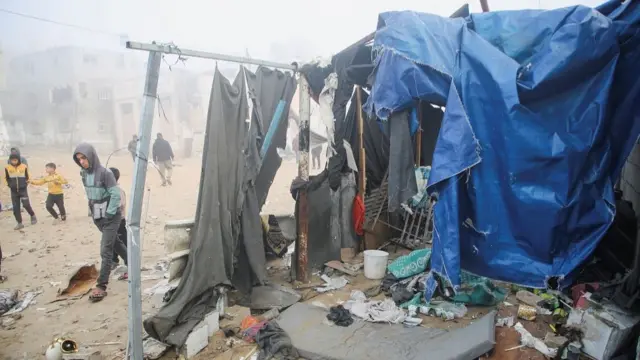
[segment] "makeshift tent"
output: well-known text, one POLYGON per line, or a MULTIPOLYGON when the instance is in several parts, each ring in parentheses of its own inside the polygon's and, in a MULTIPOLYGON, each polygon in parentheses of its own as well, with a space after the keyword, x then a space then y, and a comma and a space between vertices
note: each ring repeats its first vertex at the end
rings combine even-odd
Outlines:
MULTIPOLYGON (((266 261, 264 252, 261 221, 259 216, 260 204, 257 192, 266 197, 266 193, 280 163, 271 159, 268 151, 265 160, 260 158, 259 147, 274 114, 277 103, 281 100, 285 101, 287 110, 296 85, 292 75, 259 67, 255 75, 242 67, 232 85, 217 69, 214 76, 208 114, 195 228, 191 234, 189 259, 180 283, 167 304, 155 315, 144 321, 145 330, 154 338, 170 345, 181 346, 194 326, 210 311, 215 308, 217 297, 216 287, 220 285, 231 285, 248 295, 253 286, 264 284, 266 279, 266 261), (253 111, 249 117, 249 97, 253 111), (255 180, 261 176, 260 184, 255 180)), ((271 145, 283 147, 284 139, 279 129, 271 145)), ((280 126, 286 129, 289 115, 285 110, 280 126)))
MULTIPOLYGON (((474 14, 464 19, 448 19, 433 15, 406 11, 382 13, 373 48, 375 69, 372 91, 365 108, 380 119, 394 121, 394 115, 413 106, 416 98, 446 107, 434 154, 428 190, 437 197, 431 274, 439 274, 456 289, 460 284, 460 268, 485 276, 533 287, 546 287, 548 279, 555 278, 561 285, 569 283, 577 266, 589 256, 613 220, 615 211, 613 189, 621 168, 640 132, 640 78, 632 75, 640 60, 640 1, 611 1, 596 10, 581 6, 548 11, 531 10, 474 14)), ((436 283, 431 276, 426 293, 427 300, 434 293, 436 283)))

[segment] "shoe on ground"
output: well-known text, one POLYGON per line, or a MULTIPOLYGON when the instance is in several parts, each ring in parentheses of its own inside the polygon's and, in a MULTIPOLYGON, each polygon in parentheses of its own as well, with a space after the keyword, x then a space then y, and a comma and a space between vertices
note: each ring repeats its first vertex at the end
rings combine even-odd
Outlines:
POLYGON ((61 221, 66 221, 67 220, 66 215, 62 215, 61 217, 61 221))
POLYGON ((18 223, 15 227, 14 230, 20 230, 24 228, 24 225, 22 223, 18 223))
POLYGON ((161 186, 164 186, 162 187, 167 186, 167 183, 166 182, 162 182, 161 186))
POLYGON ((171 180, 167 180, 168 185, 170 185, 171 187, 172 183, 171 180))
POLYGON ((31 225, 33 225, 37 224, 37 220, 36 216, 32 216, 31 219, 31 225))

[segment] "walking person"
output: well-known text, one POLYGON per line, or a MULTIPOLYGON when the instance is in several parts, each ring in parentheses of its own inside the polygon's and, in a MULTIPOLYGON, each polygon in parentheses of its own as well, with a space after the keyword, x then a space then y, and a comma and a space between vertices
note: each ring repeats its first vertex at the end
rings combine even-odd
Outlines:
POLYGON ((171 146, 169 142, 164 139, 161 133, 157 133, 157 138, 154 142, 152 152, 154 161, 159 167, 163 182, 161 186, 172 185, 171 179, 172 175, 174 154, 171 146))
MULTIPOLYGON (((117 233, 119 239, 123 244, 126 251, 128 244, 126 224, 126 195, 123 189, 119 184, 120 172, 118 168, 112 167, 108 169, 113 173, 113 174, 117 183, 120 191, 121 196, 120 201, 120 210, 122 217, 117 233)), ((119 255, 114 250, 113 256, 113 260, 112 269, 118 268, 119 264, 119 255)), ((120 280, 128 280, 128 272, 117 278, 120 280)), ((128 262, 126 256, 122 258, 124 263, 128 262)))
POLYGON ((312 157, 312 164, 314 169, 320 169, 321 165, 320 157, 322 152, 322 144, 314 146, 311 151, 312 157))
POLYGON ((130 153, 132 157, 132 159, 135 163, 136 154, 137 150, 138 137, 137 135, 133 135, 132 140, 128 143, 128 147, 127 148, 130 153))
POLYGON ((42 178, 31 180, 29 183, 33 185, 41 185, 48 184, 48 193, 46 201, 46 209, 52 216, 56 223, 59 219, 62 221, 66 221, 66 212, 64 202, 63 185, 68 183, 67 180, 56 172, 56 165, 53 163, 49 163, 45 165, 46 176, 42 178), (59 212, 59 216, 53 206, 56 205, 59 212))
POLYGON ((17 153, 12 153, 9 157, 9 162, 5 168, 5 182, 10 189, 13 208, 13 213, 16 220, 17 224, 14 230, 20 230, 24 228, 22 221, 21 206, 22 205, 31 217, 31 224, 34 225, 37 223, 37 219, 30 203, 27 188, 29 180, 29 174, 27 165, 21 162, 21 156, 17 153))
POLYGON ((90 210, 95 224, 102 234, 100 245, 101 266, 96 286, 92 291, 89 297, 89 301, 96 302, 103 300, 107 295, 107 287, 111 271, 114 251, 127 262, 126 249, 117 234, 121 221, 122 215, 120 208, 121 193, 113 173, 101 165, 94 147, 87 143, 82 143, 74 150, 73 159, 81 169, 81 176, 88 200, 90 210))

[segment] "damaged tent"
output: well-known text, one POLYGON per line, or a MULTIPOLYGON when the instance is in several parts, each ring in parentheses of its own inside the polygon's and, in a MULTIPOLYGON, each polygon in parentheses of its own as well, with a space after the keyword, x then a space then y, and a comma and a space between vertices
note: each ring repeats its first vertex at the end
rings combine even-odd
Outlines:
MULTIPOLYGON (((616 210, 613 189, 622 167, 640 132, 640 79, 633 75, 633 65, 640 63, 640 3, 636 1, 611 1, 596 9, 578 6, 548 11, 534 10, 473 14, 464 19, 447 19, 435 15, 406 11, 382 13, 373 46, 374 62, 371 93, 364 107, 370 115, 408 132, 410 124, 406 112, 411 111, 417 98, 446 108, 436 143, 427 192, 436 196, 432 269, 425 296, 430 300, 440 279, 445 287, 459 288, 461 268, 479 275, 536 288, 569 284, 577 268, 592 252, 611 224, 616 210)), ((391 155, 389 162, 400 161, 391 155)))
POLYGON ((266 277, 266 262, 263 244, 262 227, 259 212, 281 162, 275 148, 284 146, 288 121, 288 108, 296 88, 296 82, 291 74, 260 67, 255 74, 242 67, 232 84, 216 69, 212 87, 208 115, 195 226, 191 235, 190 253, 186 267, 179 285, 169 300, 158 313, 144 321, 145 330, 154 338, 167 344, 178 346, 183 345, 189 333, 205 314, 215 309, 218 293, 215 289, 221 285, 232 286, 248 295, 254 286, 265 284, 266 277), (264 158, 259 157, 263 142, 269 142, 264 158), (274 116, 276 109, 282 101, 284 106, 279 118, 274 116), (267 139, 266 133, 271 127, 273 136, 267 139))

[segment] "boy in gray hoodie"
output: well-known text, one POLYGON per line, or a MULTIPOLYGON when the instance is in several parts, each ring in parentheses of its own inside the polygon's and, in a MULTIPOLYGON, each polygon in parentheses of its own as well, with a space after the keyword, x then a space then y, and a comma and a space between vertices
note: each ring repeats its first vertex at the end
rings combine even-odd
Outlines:
POLYGON ((73 156, 74 161, 81 167, 81 176, 88 200, 90 210, 95 224, 102 234, 100 251, 101 265, 96 287, 92 291, 89 299, 94 302, 100 301, 107 295, 106 291, 112 266, 112 262, 114 251, 126 261, 126 248, 117 235, 122 216, 120 209, 120 190, 113 173, 101 165, 94 147, 86 143, 81 143, 75 150, 73 156))

